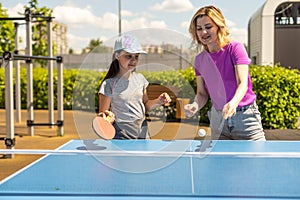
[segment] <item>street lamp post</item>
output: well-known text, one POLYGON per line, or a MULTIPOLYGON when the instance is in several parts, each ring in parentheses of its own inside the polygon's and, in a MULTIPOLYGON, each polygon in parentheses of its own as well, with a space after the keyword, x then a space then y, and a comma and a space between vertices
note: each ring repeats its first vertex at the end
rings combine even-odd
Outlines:
POLYGON ((121 0, 119 0, 119 13, 118 11, 119 19, 119 35, 120 37, 122 32, 121 29, 121 0))

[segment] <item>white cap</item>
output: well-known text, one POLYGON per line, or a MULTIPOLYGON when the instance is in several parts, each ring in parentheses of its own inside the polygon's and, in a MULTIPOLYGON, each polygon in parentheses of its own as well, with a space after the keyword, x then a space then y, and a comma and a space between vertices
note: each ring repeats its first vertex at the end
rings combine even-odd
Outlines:
POLYGON ((123 50, 129 53, 147 53, 146 51, 142 50, 141 44, 139 42, 135 37, 131 35, 126 34, 121 36, 115 41, 114 50, 114 52, 118 51, 123 50))

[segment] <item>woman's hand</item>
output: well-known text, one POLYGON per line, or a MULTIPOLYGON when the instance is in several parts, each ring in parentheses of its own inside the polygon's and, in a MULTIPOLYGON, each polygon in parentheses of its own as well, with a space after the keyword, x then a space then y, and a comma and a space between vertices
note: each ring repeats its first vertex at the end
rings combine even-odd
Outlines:
POLYGON ((199 109, 199 106, 197 102, 193 102, 192 104, 186 104, 184 107, 184 109, 186 117, 190 118, 190 117, 194 116, 199 109))
POLYGON ((237 105, 233 104, 235 103, 229 102, 228 103, 224 105, 222 112, 223 118, 226 119, 231 117, 235 115, 236 113, 236 111, 237 105))

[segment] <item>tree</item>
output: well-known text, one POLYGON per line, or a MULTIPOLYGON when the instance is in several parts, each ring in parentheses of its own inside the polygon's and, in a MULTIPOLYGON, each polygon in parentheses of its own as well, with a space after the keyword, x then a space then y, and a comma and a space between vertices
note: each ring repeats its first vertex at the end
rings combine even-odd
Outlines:
POLYGON ((74 51, 71 47, 69 50, 69 54, 73 54, 74 52, 74 51))
MULTIPOLYGON (((14 42, 14 26, 12 22, 13 21, 4 20, 0 20, 0 37, 1 35, 0 42, 0 50, 1 54, 5 51, 13 51, 15 47, 14 42)), ((7 10, 3 8, 1 2, 0 4, 0 17, 2 18, 6 18, 8 17, 7 10)))
POLYGON ((103 42, 99 39, 92 39, 89 44, 89 48, 92 49, 102 44, 103 42))
POLYGON ((103 45, 103 41, 102 41, 99 39, 92 39, 87 47, 82 51, 83 53, 87 52, 91 52, 92 51, 94 53, 105 53, 109 52, 110 48, 103 45))

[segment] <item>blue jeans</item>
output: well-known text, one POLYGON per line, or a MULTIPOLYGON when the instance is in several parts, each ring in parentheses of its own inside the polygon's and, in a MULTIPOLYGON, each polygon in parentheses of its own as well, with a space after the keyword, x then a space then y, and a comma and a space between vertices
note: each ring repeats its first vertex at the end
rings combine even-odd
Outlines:
POLYGON ((210 120, 211 136, 213 140, 247 140, 264 141, 266 140, 261 121, 261 116, 256 103, 250 105, 237 108, 237 110, 235 115, 225 120, 222 128, 221 120, 223 119, 221 110, 216 110, 213 106, 208 114, 210 120))
POLYGON ((148 124, 146 119, 143 119, 132 122, 114 122, 113 125, 116 130, 116 134, 114 138, 112 139, 150 139, 150 136, 148 128, 148 124))

